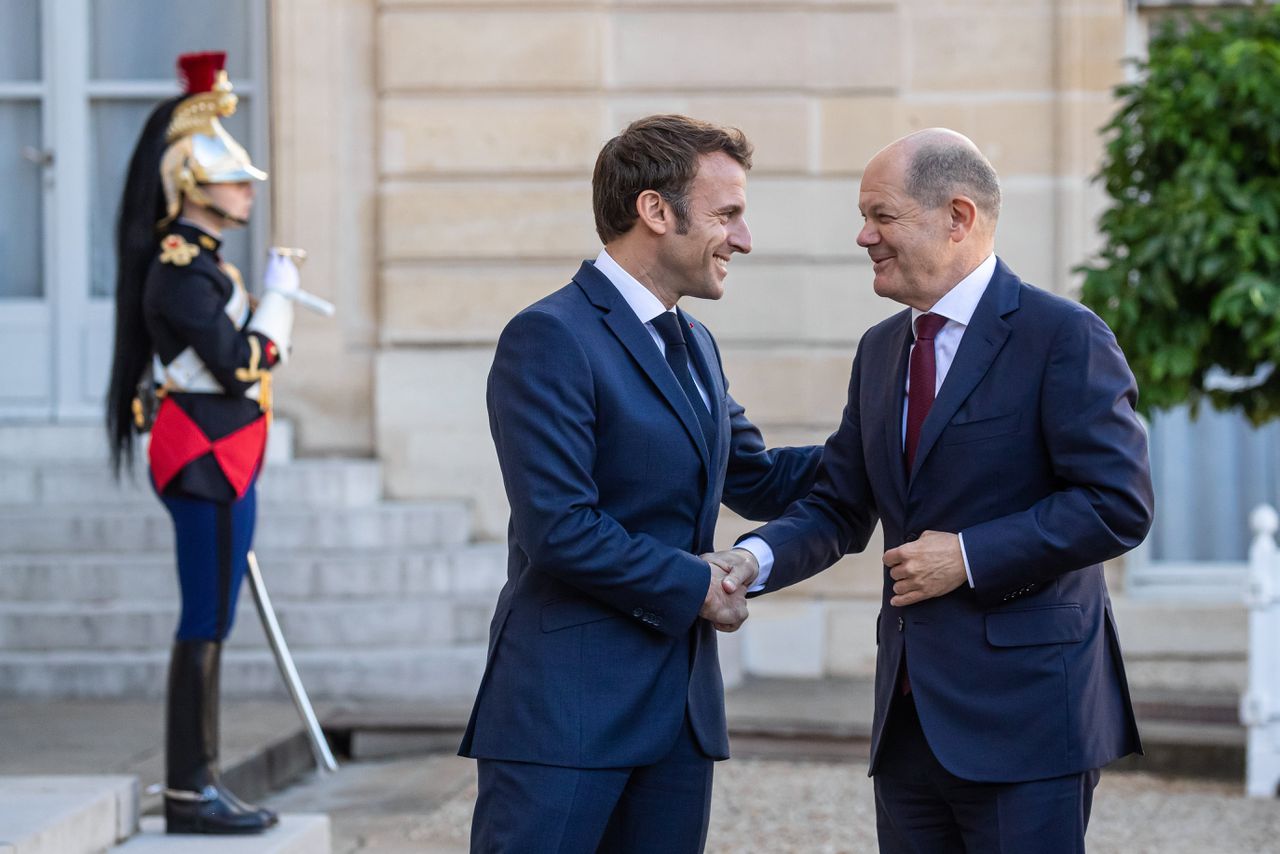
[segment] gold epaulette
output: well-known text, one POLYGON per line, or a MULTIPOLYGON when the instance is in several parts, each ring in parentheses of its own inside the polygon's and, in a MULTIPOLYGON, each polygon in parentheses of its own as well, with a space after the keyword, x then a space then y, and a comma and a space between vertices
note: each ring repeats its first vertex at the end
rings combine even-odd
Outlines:
POLYGON ((188 266, 200 252, 200 248, 184 239, 180 234, 169 234, 161 242, 161 252, 159 258, 160 262, 177 266, 188 266))

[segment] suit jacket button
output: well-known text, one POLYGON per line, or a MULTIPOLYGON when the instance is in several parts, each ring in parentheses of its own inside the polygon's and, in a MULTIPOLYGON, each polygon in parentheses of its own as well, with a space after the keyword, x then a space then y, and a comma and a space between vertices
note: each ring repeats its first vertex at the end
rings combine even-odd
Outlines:
POLYGON ((636 608, 633 612, 633 617, 640 618, 644 617, 644 611, 640 608, 636 608))
POLYGON ((903 617, 899 616, 898 619, 898 629, 901 633, 904 629, 905 622, 903 617))

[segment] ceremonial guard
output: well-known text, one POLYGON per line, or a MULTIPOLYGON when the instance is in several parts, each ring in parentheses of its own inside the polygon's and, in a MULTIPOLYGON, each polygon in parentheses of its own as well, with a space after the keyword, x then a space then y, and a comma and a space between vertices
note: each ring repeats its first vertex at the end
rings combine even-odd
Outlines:
POLYGON ((221 784, 218 767, 220 655, 232 624, 255 525, 255 482, 262 464, 271 412, 271 369, 287 359, 299 276, 293 260, 273 253, 266 269, 263 298, 255 304, 235 267, 219 256, 223 230, 245 225, 253 203, 255 183, 267 179, 219 121, 234 112, 236 100, 224 70, 225 53, 184 54, 177 62, 185 93, 162 103, 151 113, 132 156, 122 200, 116 238, 118 257, 114 359, 107 404, 107 422, 115 471, 132 463, 135 432, 151 430, 148 453, 151 483, 173 520, 182 610, 170 659, 167 708, 165 816, 167 833, 257 833, 277 823, 276 814, 242 802, 221 784))

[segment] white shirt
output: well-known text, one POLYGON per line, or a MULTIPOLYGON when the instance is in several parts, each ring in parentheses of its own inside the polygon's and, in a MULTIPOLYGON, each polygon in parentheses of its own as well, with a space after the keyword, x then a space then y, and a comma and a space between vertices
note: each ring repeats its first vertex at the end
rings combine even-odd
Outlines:
MULTIPOLYGON (((942 297, 928 312, 945 317, 947 321, 934 338, 936 378, 935 383, 935 398, 941 389, 969 322, 994 273, 996 259, 993 253, 973 271, 942 297)), ((907 398, 909 393, 910 381, 908 370, 904 393, 902 434, 905 449, 907 398)), ((914 337, 916 320, 926 312, 911 308, 911 329, 914 337)))
MULTIPOLYGON (((595 268, 605 275, 620 293, 629 306, 643 324, 665 359, 665 344, 660 334, 653 325, 652 321, 664 312, 675 314, 675 308, 668 310, 656 296, 617 263, 603 248, 595 261, 595 268)), ((709 398, 697 370, 690 365, 690 374, 708 412, 712 411, 709 402, 709 398)))
MULTIPOLYGON (((935 303, 929 313, 941 315, 948 320, 934 338, 936 379, 935 397, 941 388, 974 312, 994 273, 997 258, 993 253, 935 303)), ((749 537, 736 545, 752 553, 759 563, 760 571, 757 581, 749 590, 753 592, 764 589, 773 565, 773 552, 767 542, 758 537, 749 537)), ((969 587, 974 586, 962 534, 958 534, 969 587)), ((905 447, 907 396, 909 389, 909 370, 904 395, 902 425, 903 442, 905 447)), ((911 308, 911 330, 914 337, 916 319, 926 312, 911 308)))

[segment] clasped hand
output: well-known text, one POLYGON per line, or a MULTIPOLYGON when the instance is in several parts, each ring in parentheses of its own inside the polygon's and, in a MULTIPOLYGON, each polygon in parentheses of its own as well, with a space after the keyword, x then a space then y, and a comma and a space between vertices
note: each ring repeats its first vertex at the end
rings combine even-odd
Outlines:
POLYGON ((711 574, 708 591, 699 615, 711 622, 718 631, 729 632, 736 631, 748 617, 746 592, 758 576, 759 567, 754 556, 744 549, 733 549, 726 551, 705 554, 700 557, 708 563, 711 574))
POLYGON ((958 534, 927 530, 918 539, 885 552, 883 560, 893 581, 893 596, 889 603, 896 607, 908 606, 924 600, 945 595, 967 582, 963 556, 958 534))

